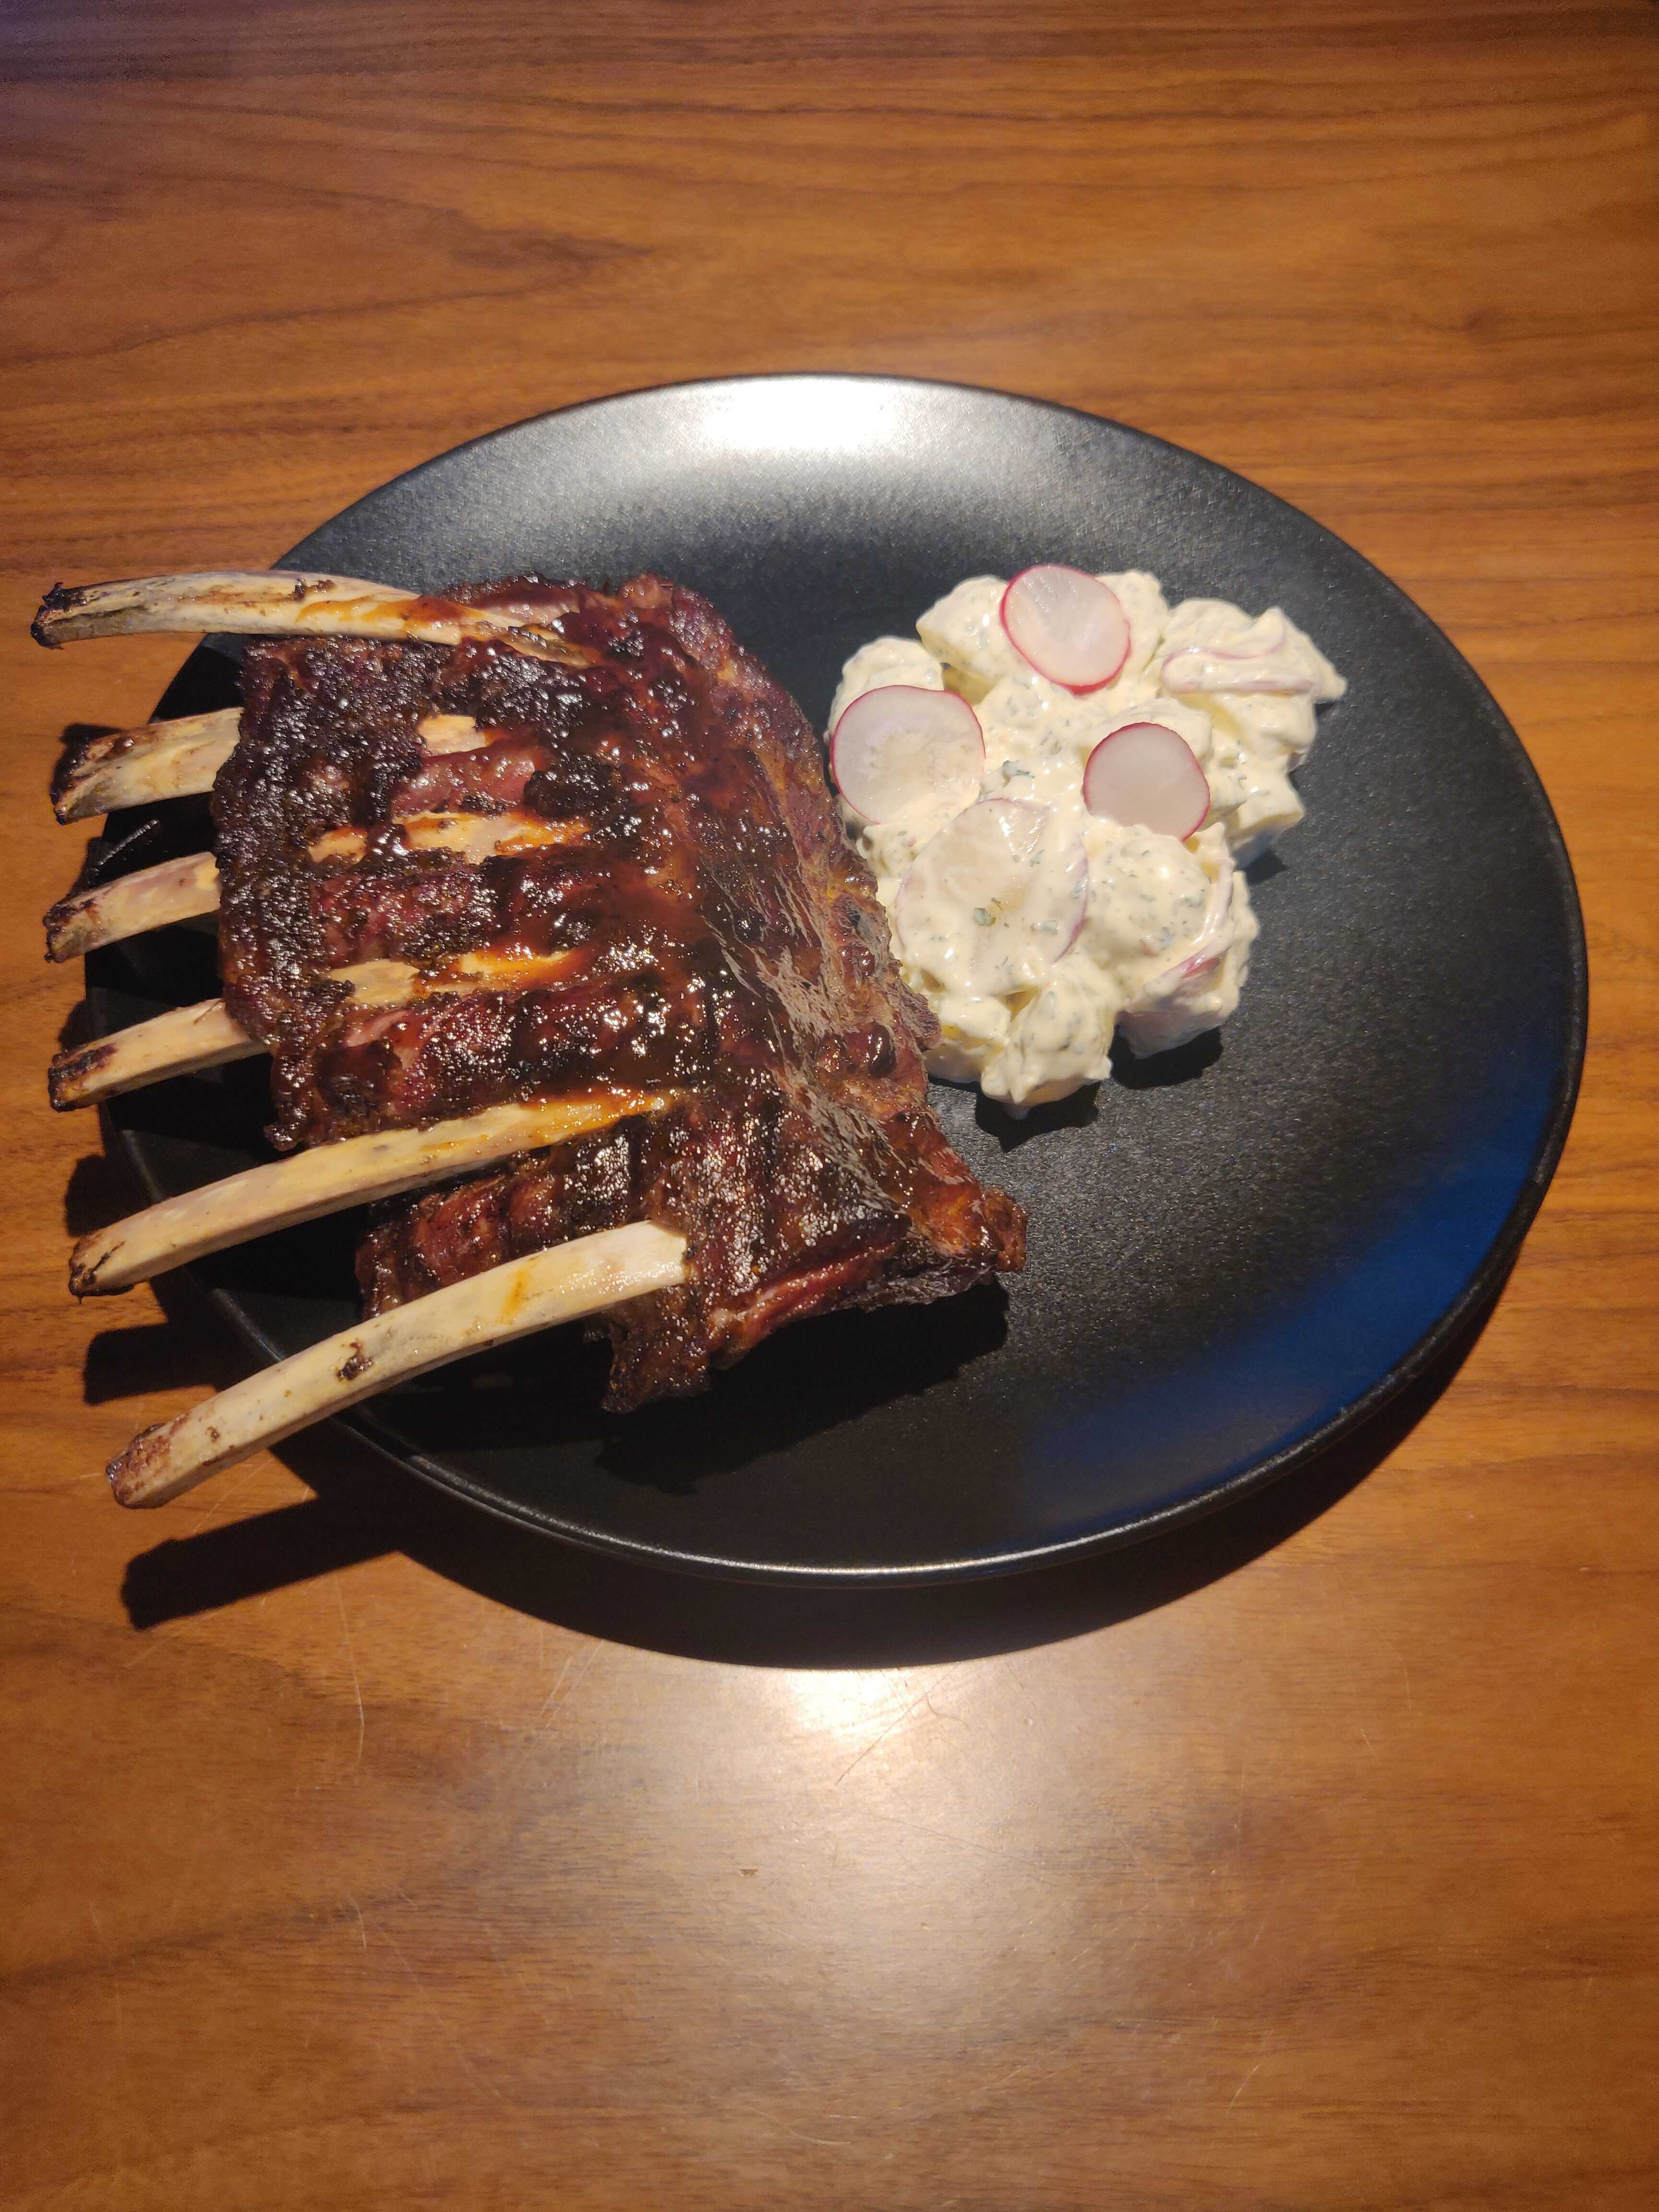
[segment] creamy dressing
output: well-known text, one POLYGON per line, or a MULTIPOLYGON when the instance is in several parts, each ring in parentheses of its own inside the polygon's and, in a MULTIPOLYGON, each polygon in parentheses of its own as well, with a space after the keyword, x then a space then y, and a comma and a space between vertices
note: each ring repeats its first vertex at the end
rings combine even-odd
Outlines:
POLYGON ((943 1034, 928 1062, 936 1075, 978 1084, 1017 1114, 1106 1077, 1115 1030, 1139 1054, 1170 1049, 1224 1020, 1236 1009, 1258 928, 1242 869, 1304 812, 1289 777, 1315 739, 1316 705, 1341 697, 1346 684, 1316 647, 1276 608, 1254 620, 1227 601, 1193 599, 1170 609, 1156 578, 1133 571, 1103 576, 1130 620, 1128 656, 1111 684, 1082 696, 1042 678, 1015 649, 1000 618, 1004 579, 966 580, 919 619, 916 639, 878 638, 848 659, 831 711, 830 728, 854 698, 889 684, 957 691, 974 705, 984 733, 986 774, 976 800, 922 791, 890 819, 867 823, 842 805, 850 837, 873 869, 905 979, 934 1007, 943 1034), (1092 750, 1116 728, 1146 720, 1173 729, 1191 747, 1209 786, 1211 805, 1200 828, 1184 840, 1092 816, 1083 803, 1083 770, 1092 750))

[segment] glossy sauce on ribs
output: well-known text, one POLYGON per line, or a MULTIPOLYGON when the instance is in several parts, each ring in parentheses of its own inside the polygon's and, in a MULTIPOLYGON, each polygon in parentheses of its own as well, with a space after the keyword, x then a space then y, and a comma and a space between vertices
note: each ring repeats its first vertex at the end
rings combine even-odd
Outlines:
POLYGON ((573 666, 489 641, 449 647, 330 640, 252 643, 246 658, 242 737, 216 785, 224 992, 232 1014, 271 1049, 277 1145, 311 1143, 611 1084, 672 1094, 665 1109, 382 1212, 359 1257, 366 1301, 376 1311, 564 1237, 648 1216, 686 1235, 693 1279, 617 1313, 610 1403, 691 1389, 783 1322, 835 1307, 939 1297, 1023 1264, 1024 1218, 1010 1199, 978 1183, 928 1110, 922 1059, 933 1018, 898 979, 871 877, 840 834, 815 736, 795 706, 696 595, 645 575, 610 593, 527 578, 454 591, 467 604, 523 607, 582 651, 573 666))

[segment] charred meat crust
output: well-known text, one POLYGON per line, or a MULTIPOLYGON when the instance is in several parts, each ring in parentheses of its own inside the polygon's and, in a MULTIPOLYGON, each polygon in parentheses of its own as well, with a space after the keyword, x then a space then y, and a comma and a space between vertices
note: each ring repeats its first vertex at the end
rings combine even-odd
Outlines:
POLYGON ((224 995, 232 1015, 272 1050, 278 1146, 343 1137, 607 1082, 672 1091, 669 1109, 384 1212, 363 1248, 359 1271, 373 1312, 564 1237, 649 1215, 687 1236, 693 1279, 630 1308, 613 1323, 612 1404, 688 1390, 784 1321, 836 1306, 940 1295, 1023 1263, 1023 1218, 1010 1200, 978 1184, 927 1110, 923 1052, 937 1030, 896 973, 872 878, 841 836, 816 737, 797 708, 700 598, 647 575, 609 593, 530 578, 458 588, 448 596, 479 605, 511 599, 598 657, 577 669, 477 640, 454 647, 319 639, 253 643, 246 654, 242 737, 216 783, 224 995), (484 856, 409 848, 395 823, 419 811, 500 814, 508 808, 563 825, 564 842, 484 856), (328 972, 372 961, 409 963, 429 987, 370 1010, 328 972), (470 718, 477 744, 433 757, 419 727, 431 715, 470 718), (370 832, 359 858, 311 857, 328 831, 370 832))

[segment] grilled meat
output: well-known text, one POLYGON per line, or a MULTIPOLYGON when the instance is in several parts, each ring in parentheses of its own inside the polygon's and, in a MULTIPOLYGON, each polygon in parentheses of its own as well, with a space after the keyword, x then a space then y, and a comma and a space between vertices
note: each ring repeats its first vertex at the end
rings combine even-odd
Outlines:
POLYGON ((686 1235, 691 1280, 636 1302, 613 1322, 612 1404, 692 1389, 783 1322, 838 1306, 939 1297, 1023 1264, 1024 1218, 1008 1198, 976 1182, 927 1109, 923 1059, 933 1018, 898 979, 871 878, 840 835, 815 737, 798 709, 696 595, 644 575, 609 593, 531 578, 453 590, 462 605, 519 611, 576 648, 567 661, 482 637, 452 645, 322 640, 254 643, 247 653, 241 739, 216 782, 222 969, 228 1013, 271 1050, 278 1146, 358 1134, 607 1084, 672 1093, 669 1108, 383 1213, 359 1261, 366 1297, 374 1312, 566 1237, 647 1216, 686 1235))

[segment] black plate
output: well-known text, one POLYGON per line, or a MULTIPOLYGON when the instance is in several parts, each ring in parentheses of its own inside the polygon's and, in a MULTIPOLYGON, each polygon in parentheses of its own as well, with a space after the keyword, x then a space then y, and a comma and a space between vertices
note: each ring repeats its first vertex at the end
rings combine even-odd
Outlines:
MULTIPOLYGON (((942 1577, 1020 1566, 1141 1535, 1267 1480, 1352 1427, 1431 1359, 1512 1258, 1560 1152, 1577 1083, 1587 1005, 1582 927, 1568 860, 1540 785, 1494 701, 1443 635, 1376 569, 1309 518, 1216 465, 1123 427, 1027 398, 900 380, 804 377, 691 385, 608 399, 538 418, 439 458, 364 499, 295 548, 284 562, 417 586, 528 570, 601 581, 649 567, 705 592, 821 724, 844 656, 882 630, 901 631, 959 577, 1047 560, 1153 570, 1170 592, 1284 605, 1350 679, 1301 778, 1310 817, 1253 876, 1262 933, 1242 1010, 1224 1031, 1016 1127, 964 1091, 934 1086, 945 1125, 970 1161, 1030 1210, 1030 1268, 1021 1280, 930 1308, 830 1318, 783 1334, 696 1401, 610 1420, 594 1411, 604 1361, 571 1330, 447 1372, 349 1416, 351 1427, 418 1474, 505 1516, 582 1543, 699 1571, 817 1577, 942 1577)), ((265 1241, 198 1271, 247 1341, 267 1358, 288 1353, 352 1320, 349 1218, 265 1241)), ((185 1188, 258 1158, 263 1079, 258 1062, 118 1102, 119 1144, 151 1195, 185 1188)), ((94 1015, 101 1029, 214 990, 210 937, 179 929, 99 957, 94 1015)), ((228 663, 209 647, 196 654, 164 702, 169 713, 230 698, 228 663)), ((190 803, 143 823, 127 866, 200 842, 203 809, 190 803)))

